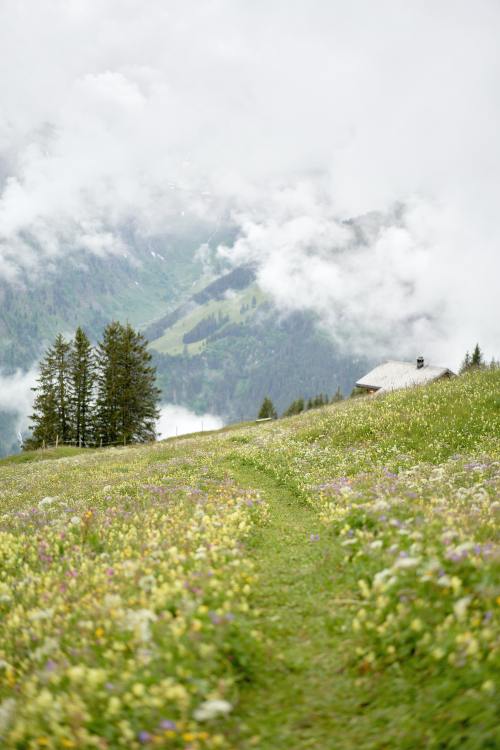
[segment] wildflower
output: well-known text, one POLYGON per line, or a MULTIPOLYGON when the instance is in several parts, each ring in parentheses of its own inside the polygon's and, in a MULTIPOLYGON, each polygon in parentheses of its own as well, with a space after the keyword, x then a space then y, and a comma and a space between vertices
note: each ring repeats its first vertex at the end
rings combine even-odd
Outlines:
POLYGON ((438 647, 432 651, 432 655, 435 660, 437 661, 442 659, 445 655, 445 651, 441 648, 438 647))
POLYGON ((393 566, 394 569, 408 569, 416 567, 420 562, 420 558, 414 557, 402 557, 395 562, 393 566))
POLYGON ((487 680, 482 684, 481 689, 483 692, 492 693, 495 691, 495 685, 493 681, 491 680, 487 680))
POLYGON ((50 506, 59 500, 59 498, 57 497, 46 496, 46 497, 39 501, 38 506, 40 509, 50 506))
POLYGON ((0 705, 0 739, 6 734, 13 719, 16 706, 16 701, 12 698, 6 698, 0 705))
POLYGON ((471 597, 468 596, 460 598, 454 605, 453 608, 455 615, 459 621, 463 620, 465 617, 467 609, 471 600, 471 597))
POLYGON ((164 730, 175 731, 176 729, 176 723, 173 721, 166 719, 164 719, 160 721, 159 727, 164 730))
POLYGON ((70 524, 74 526, 78 526, 81 522, 81 521, 80 517, 75 515, 76 516, 72 516, 70 520, 70 524))
POLYGON ((226 715, 232 711, 232 705, 228 701, 217 699, 203 702, 194 712, 193 717, 198 721, 205 721, 213 719, 219 716, 226 715))

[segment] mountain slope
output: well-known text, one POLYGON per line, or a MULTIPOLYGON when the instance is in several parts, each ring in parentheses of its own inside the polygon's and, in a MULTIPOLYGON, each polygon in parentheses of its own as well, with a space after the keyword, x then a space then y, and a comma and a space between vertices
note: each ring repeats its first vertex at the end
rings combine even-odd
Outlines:
POLYGON ((270 396, 280 412, 284 410, 290 402, 300 396, 311 397, 321 392, 333 394, 339 386, 344 393, 350 393, 356 378, 368 367, 369 361, 343 354, 327 334, 319 329, 314 315, 307 313, 280 314, 263 295, 257 285, 251 267, 239 267, 203 288, 170 314, 147 328, 145 334, 150 338, 164 398, 168 402, 187 404, 201 412, 208 411, 221 415, 228 421, 237 421, 254 417, 265 394, 270 396))

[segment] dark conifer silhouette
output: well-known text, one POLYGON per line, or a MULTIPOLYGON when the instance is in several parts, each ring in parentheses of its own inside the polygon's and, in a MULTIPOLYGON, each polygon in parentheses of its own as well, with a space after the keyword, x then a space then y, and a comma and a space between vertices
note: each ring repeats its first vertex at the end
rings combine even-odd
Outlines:
POLYGON ((263 401, 258 414, 258 419, 263 419, 270 418, 277 419, 277 413, 273 403, 270 398, 266 396, 263 401))
POLYGON ((40 362, 40 374, 35 392, 34 410, 32 416, 32 436, 24 443, 27 449, 57 442, 81 445, 106 445, 148 441, 156 438, 155 426, 159 415, 158 405, 161 391, 156 387, 156 370, 152 365, 145 338, 130 326, 113 321, 104 330, 102 339, 94 353, 87 337, 81 328, 77 329, 73 343, 69 345, 60 334, 40 362))

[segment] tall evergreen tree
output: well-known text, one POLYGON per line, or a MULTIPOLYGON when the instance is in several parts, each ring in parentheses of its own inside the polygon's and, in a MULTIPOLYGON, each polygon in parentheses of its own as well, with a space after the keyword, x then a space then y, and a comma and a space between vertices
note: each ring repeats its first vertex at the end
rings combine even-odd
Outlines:
POLYGON ((58 419, 55 378, 52 358, 47 351, 39 366, 39 374, 36 386, 32 389, 35 393, 33 412, 30 416, 32 435, 24 441, 23 446, 26 450, 41 447, 44 443, 48 444, 54 442, 58 433, 58 419))
POLYGON ((59 420, 59 428, 58 432, 59 438, 63 443, 69 442, 71 435, 71 411, 69 387, 70 358, 71 350, 71 345, 63 338, 62 334, 58 334, 53 347, 54 351, 55 369, 57 388, 57 405, 59 420))
POLYGON ((71 420, 71 409, 69 395, 70 344, 59 334, 52 345, 46 352, 40 363, 40 373, 37 381, 38 385, 33 389, 36 394, 34 402, 34 410, 31 416, 32 430, 32 437, 26 443, 26 447, 39 447, 44 443, 52 443, 58 441, 62 443, 68 442, 70 438, 71 420))
POLYGON ((478 342, 476 344, 471 357, 471 368, 480 368, 484 366, 483 355, 480 348, 478 342))
POLYGON ((121 371, 119 400, 120 418, 118 440, 125 443, 134 442, 142 442, 156 439, 156 422, 159 416, 158 403, 162 391, 156 387, 156 368, 151 365, 152 356, 147 349, 147 342, 143 336, 128 324, 122 329, 122 339, 120 353, 120 363, 121 371))
POLYGON ((71 415, 72 436, 78 446, 86 444, 92 437, 93 384, 94 376, 94 356, 90 342, 82 328, 78 326, 72 345, 70 363, 71 415))
POLYGON ((96 358, 96 366, 97 370, 96 381, 97 394, 94 421, 94 427, 97 441, 105 445, 118 442, 120 419, 120 380, 122 376, 120 361, 120 351, 123 334, 123 327, 118 322, 114 321, 107 325, 103 332, 102 341, 98 344, 96 358))
POLYGON ((98 345, 97 369, 96 435, 103 444, 141 442, 154 439, 156 434, 155 427, 159 414, 157 406, 161 392, 156 386, 156 370, 151 364, 151 355, 147 349, 147 341, 129 325, 124 326, 116 322, 111 322, 104 331, 102 342, 98 345))

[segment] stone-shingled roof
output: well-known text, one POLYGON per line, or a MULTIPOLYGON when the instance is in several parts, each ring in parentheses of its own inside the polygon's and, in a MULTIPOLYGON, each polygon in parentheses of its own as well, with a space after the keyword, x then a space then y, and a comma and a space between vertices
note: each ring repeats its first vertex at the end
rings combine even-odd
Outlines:
POLYGON ((357 381, 356 386, 362 388, 373 389, 379 392, 383 392, 425 384, 436 380, 444 376, 455 375, 449 368, 426 365, 418 368, 416 362, 388 361, 376 367, 359 380, 357 381))

